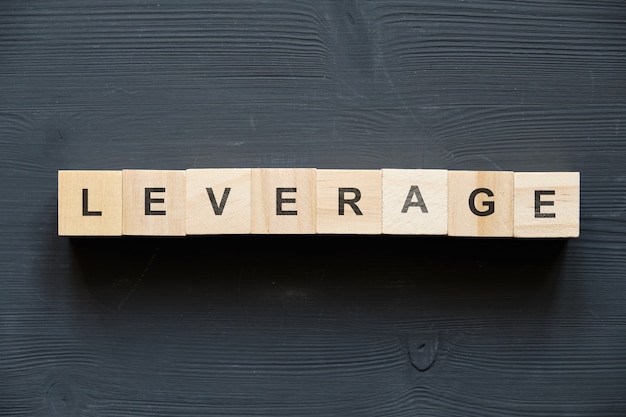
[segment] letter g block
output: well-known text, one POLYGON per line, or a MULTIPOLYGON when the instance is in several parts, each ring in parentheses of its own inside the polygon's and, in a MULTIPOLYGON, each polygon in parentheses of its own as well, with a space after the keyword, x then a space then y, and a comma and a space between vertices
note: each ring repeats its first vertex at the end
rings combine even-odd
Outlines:
POLYGON ((448 235, 453 236, 484 237, 513 237, 513 172, 487 171, 448 171, 448 235))

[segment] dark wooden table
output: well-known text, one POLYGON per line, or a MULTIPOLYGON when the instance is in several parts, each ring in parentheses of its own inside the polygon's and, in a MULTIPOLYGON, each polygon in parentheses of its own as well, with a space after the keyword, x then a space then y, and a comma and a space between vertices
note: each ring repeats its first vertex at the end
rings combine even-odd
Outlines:
POLYGON ((5 1, 0 2, 0 148, 2 184, 0 311, 0 415, 15 416, 331 416, 624 416, 626 409, 626 5, 622 0, 608 1, 84 1, 5 1), (581 171, 581 238, 570 240, 503 240, 384 236, 243 236, 177 238, 68 239, 56 236, 56 174, 58 169, 181 169, 203 167, 440 168, 456 170, 581 171))

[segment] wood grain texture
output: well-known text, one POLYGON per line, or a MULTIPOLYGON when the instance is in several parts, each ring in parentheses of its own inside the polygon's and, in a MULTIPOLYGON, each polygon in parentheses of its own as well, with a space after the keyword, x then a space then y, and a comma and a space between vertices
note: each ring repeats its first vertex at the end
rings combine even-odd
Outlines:
POLYGON ((132 170, 122 170, 123 182, 123 203, 123 234, 134 236, 186 236, 186 189, 185 170, 132 170))
POLYGON ((624 136, 626 113, 626 9, 623 1, 292 1, 77 1, 6 1, 0 2, 0 168, 3 194, 0 252, 0 416, 145 416, 152 415, 383 416, 621 416, 626 414, 626 142, 624 136), (56 174, 59 169, 162 169, 313 166, 325 169, 429 168, 462 170, 581 171, 580 239, 499 241, 436 237, 374 236, 221 236, 189 238, 68 239, 56 236, 56 174))
POLYGON ((317 233, 326 234, 382 234, 382 170, 351 170, 337 169, 335 170, 317 170, 317 233))
POLYGON ((513 237, 514 213, 514 173, 509 171, 448 171, 448 236, 477 237, 513 237))
POLYGON ((514 195, 514 237, 552 237, 563 238, 579 236, 580 215, 579 211, 580 201, 580 174, 576 172, 562 173, 523 173, 515 172, 514 177, 515 188, 514 195))
POLYGON ((251 233, 258 234, 314 234, 316 229, 316 168, 265 168, 251 170, 251 233))
POLYGON ((251 169, 241 168, 231 169, 194 169, 186 170, 186 235, 217 234, 249 234, 251 230, 251 169))
POLYGON ((448 170, 418 170, 382 169, 382 176, 383 202, 382 200, 383 212, 382 232, 386 234, 446 235, 448 228, 448 170))
POLYGON ((58 227, 58 236, 122 236, 122 171, 90 171, 71 170, 58 172, 58 191, 57 195, 58 227))

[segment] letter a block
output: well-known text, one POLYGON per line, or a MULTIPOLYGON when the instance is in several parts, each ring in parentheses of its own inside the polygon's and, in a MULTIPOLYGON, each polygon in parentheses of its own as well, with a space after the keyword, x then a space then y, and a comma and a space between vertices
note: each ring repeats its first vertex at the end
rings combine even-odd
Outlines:
POLYGON ((514 180, 515 188, 514 237, 559 237, 566 238, 579 236, 579 208, 580 174, 576 172, 539 172, 535 173, 515 173, 514 180))
POLYGON ((131 170, 123 170, 123 235, 162 236, 185 236, 185 219, 186 215, 185 200, 185 171, 131 170))
POLYGON ((382 230, 382 170, 318 170, 317 191, 318 200, 317 211, 317 232, 325 234, 381 234, 382 230))
POLYGON ((448 226, 448 170, 394 169, 384 169, 382 173, 383 189, 383 234, 428 235, 446 235, 448 226))
POLYGON ((247 168, 240 169, 190 169, 186 171, 186 234, 191 235, 214 234, 249 234, 251 230, 251 169, 247 168))
POLYGON ((316 229, 316 169, 312 168, 294 169, 278 169, 252 169, 252 194, 251 233, 256 234, 314 234, 316 229))
POLYGON ((63 236, 122 236, 122 171, 58 171, 58 235, 63 236))
POLYGON ((513 172, 479 171, 448 171, 448 182, 448 235, 453 236, 484 237, 513 237, 513 172))

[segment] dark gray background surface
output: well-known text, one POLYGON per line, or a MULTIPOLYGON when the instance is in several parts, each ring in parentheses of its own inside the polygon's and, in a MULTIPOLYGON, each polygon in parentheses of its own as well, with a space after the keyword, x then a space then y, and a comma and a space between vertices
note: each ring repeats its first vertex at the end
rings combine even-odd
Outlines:
POLYGON ((111 1, 5 1, 0 2, 0 149, 2 186, 0 260, 0 415, 49 416, 296 416, 626 416, 626 3, 617 1, 111 1), (58 169, 184 169, 197 167, 442 168, 458 170, 581 171, 581 238, 568 241, 473 240, 440 237, 246 236, 157 239, 146 238, 72 239, 56 237, 56 173, 58 169))

